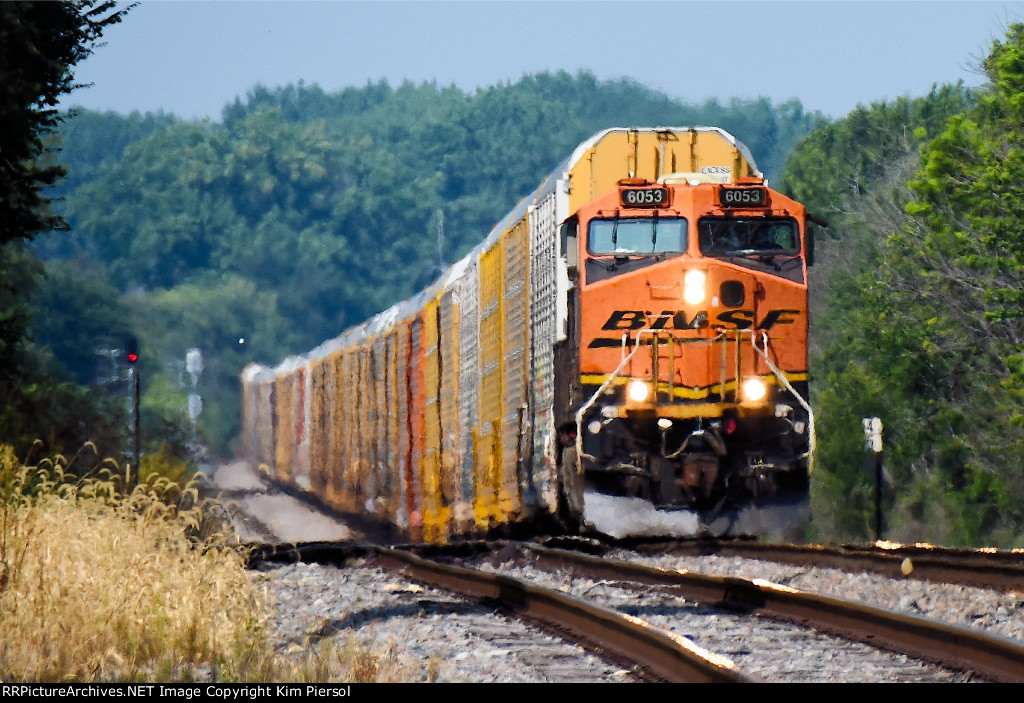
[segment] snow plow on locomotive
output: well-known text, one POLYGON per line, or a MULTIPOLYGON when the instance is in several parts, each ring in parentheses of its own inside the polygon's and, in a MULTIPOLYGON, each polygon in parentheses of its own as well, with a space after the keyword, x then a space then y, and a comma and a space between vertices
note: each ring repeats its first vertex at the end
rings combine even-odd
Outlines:
POLYGON ((272 369, 252 364, 243 375, 243 438, 250 459, 340 509, 370 512, 393 522, 415 539, 441 542, 507 525, 550 522, 620 537, 650 533, 674 536, 778 533, 809 518, 808 481, 814 442, 813 416, 807 401, 807 270, 811 242, 802 205, 769 188, 745 146, 717 128, 607 129, 588 140, 496 225, 484 241, 427 289, 312 351, 272 369))

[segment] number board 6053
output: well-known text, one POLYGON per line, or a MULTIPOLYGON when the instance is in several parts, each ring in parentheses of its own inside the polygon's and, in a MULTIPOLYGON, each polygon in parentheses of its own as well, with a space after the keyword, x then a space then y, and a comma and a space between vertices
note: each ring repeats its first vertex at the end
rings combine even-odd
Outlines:
POLYGON ((763 207, 768 204, 767 189, 760 187, 745 187, 737 188, 721 187, 719 191, 719 200, 721 205, 725 207, 763 207))
POLYGON ((669 197, 668 188, 625 188, 621 190, 621 203, 623 207, 632 207, 649 208, 668 207, 669 203, 669 197))

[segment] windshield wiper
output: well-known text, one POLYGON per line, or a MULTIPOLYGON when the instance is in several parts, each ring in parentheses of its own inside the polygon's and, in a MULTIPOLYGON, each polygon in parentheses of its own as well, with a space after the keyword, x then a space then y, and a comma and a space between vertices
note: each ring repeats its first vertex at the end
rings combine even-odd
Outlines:
POLYGON ((606 270, 611 271, 617 268, 618 264, 616 260, 607 261, 607 260, 595 258, 590 258, 588 261, 592 262, 600 266, 606 270))
POLYGON ((777 271, 782 271, 795 265, 799 264, 801 260, 799 256, 795 256, 781 252, 777 253, 769 253, 762 250, 757 250, 751 249, 729 252, 723 257, 736 260, 755 260, 762 264, 769 265, 777 271), (777 259, 780 257, 786 257, 780 264, 777 259))

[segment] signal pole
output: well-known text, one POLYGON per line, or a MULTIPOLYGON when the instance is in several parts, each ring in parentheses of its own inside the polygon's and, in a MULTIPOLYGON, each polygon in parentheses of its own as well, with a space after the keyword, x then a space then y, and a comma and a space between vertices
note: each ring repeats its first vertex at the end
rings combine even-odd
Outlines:
POLYGON ((198 459, 200 454, 197 438, 197 419, 202 410, 202 398, 197 392, 198 380, 203 370, 203 359, 200 349, 192 348, 186 353, 185 369, 189 375, 191 382, 188 398, 188 413, 190 420, 191 433, 189 447, 193 459, 198 459))
POLYGON ((140 375, 135 365, 139 358, 137 338, 129 337, 125 344, 125 359, 128 365, 128 373, 130 400, 132 417, 132 445, 133 462, 125 473, 125 492, 129 492, 138 482, 140 471, 140 421, 139 417, 140 393, 140 375), (131 475, 131 467, 134 467, 134 480, 131 475))
POLYGON ((882 539, 883 522, 882 517, 882 488, 888 483, 886 474, 883 467, 883 446, 882 433, 883 427, 882 422, 878 417, 862 418, 862 423, 865 437, 864 450, 874 455, 869 459, 867 468, 873 476, 875 483, 875 538, 877 542, 882 539))

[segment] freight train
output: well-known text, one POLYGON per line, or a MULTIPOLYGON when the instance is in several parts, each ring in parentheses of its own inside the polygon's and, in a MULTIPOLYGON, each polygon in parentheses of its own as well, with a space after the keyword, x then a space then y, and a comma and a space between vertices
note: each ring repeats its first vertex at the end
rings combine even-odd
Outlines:
POLYGON ((339 510, 373 514, 394 524, 412 539, 437 542, 518 526, 558 525, 612 535, 751 535, 782 532, 807 521, 815 426, 807 397, 808 270, 814 242, 803 205, 768 187, 746 146, 718 127, 610 128, 581 143, 538 187, 495 225, 486 238, 426 289, 301 356, 287 359, 274 369, 252 363, 243 372, 243 444, 249 460, 339 510))

